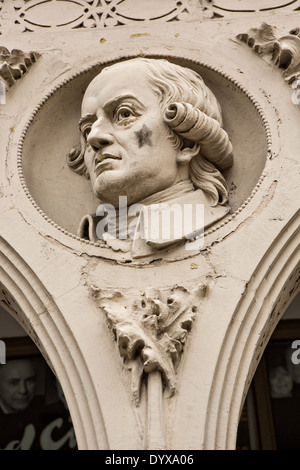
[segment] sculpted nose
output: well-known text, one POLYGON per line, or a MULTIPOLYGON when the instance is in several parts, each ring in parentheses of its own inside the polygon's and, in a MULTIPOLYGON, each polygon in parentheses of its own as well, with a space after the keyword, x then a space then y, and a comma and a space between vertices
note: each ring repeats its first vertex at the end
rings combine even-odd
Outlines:
POLYGON ((98 126, 93 126, 88 136, 87 141, 93 149, 94 151, 98 151, 103 149, 103 148, 112 144, 113 144, 114 140, 113 136, 102 126, 100 124, 98 128, 98 126))

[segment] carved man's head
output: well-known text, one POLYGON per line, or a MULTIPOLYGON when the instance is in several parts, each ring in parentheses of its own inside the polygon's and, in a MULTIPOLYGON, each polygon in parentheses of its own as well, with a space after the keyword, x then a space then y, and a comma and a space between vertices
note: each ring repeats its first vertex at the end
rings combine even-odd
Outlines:
POLYGON ((79 124, 81 133, 81 149, 71 151, 68 157, 68 163, 75 171, 91 179, 93 190, 100 200, 117 206, 119 195, 127 196, 128 204, 139 202, 151 195, 168 188, 179 182, 190 178, 196 188, 202 189, 211 199, 211 205, 224 204, 227 200, 226 182, 219 170, 229 167, 232 163, 232 150, 227 133, 222 128, 222 120, 220 106, 212 92, 207 88, 200 76, 190 69, 173 64, 165 60, 139 58, 118 63, 106 68, 92 80, 85 93, 82 104, 82 117, 79 124))

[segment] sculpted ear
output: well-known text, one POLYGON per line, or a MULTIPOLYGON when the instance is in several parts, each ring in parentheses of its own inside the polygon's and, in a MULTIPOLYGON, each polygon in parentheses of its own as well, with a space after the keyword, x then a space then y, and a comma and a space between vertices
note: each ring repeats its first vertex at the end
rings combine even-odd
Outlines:
POLYGON ((183 164, 189 164, 189 163, 193 157, 199 154, 200 150, 200 145, 199 143, 195 143, 192 148, 188 147, 185 147, 179 150, 179 152, 177 156, 177 162, 183 164))

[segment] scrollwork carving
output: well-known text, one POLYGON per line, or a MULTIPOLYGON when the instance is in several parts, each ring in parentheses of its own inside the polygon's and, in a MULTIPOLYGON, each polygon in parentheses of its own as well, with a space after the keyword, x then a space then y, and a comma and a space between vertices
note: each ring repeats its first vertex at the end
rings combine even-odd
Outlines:
POLYGON ((18 80, 27 72, 29 67, 34 63, 35 63, 40 54, 34 52, 24 53, 23 51, 16 49, 9 51, 6 47, 0 46, 0 77, 5 83, 8 89, 12 87, 15 83, 18 80))
POLYGON ((120 354, 131 373, 131 389, 135 402, 139 403, 141 386, 143 375, 157 370, 161 372, 164 384, 169 389, 169 394, 173 395, 176 389, 176 373, 184 348, 187 337, 192 327, 194 319, 199 309, 199 303, 206 293, 207 285, 202 284, 196 288, 190 291, 181 286, 176 286, 167 291, 157 289, 143 293, 135 298, 126 296, 119 292, 107 292, 91 285, 91 293, 97 304, 105 314, 120 354))
MULTIPOLYGON (((200 21, 209 18, 227 18, 269 11, 296 11, 300 9, 300 0, 242 0, 192 0, 166 0, 162 1, 156 0, 149 1, 123 0, 49 0, 45 1, 39 0, 16 0, 12 2, 8 1, 10 14, 2 20, 4 24, 4 29, 14 27, 15 31, 24 32, 47 31, 59 28, 65 30, 85 28, 107 28, 137 23, 141 24, 157 22, 187 21, 194 20, 200 21)), ((0 0, 0 10, 3 1, 0 0)))
POLYGON ((290 84, 291 84, 300 78, 300 37, 299 28, 295 28, 287 35, 277 38, 275 28, 263 22, 259 28, 252 28, 246 33, 242 33, 237 36, 237 39, 244 42, 258 54, 268 60, 273 64, 283 70, 282 74, 284 79, 290 84))
POLYGON ((292 11, 299 10, 300 6, 300 1, 298 0, 226 0, 202 0, 203 4, 206 5, 209 10, 211 10, 213 17, 232 17, 238 15, 238 16, 268 11, 281 10, 292 11))
POLYGON ((82 28, 101 28, 112 27, 141 22, 145 23, 150 22, 164 22, 185 20, 196 16, 201 18, 203 11, 201 4, 195 2, 194 5, 189 0, 171 0, 146 2, 131 0, 105 0, 101 1, 97 0, 61 0, 58 2, 55 0, 40 1, 42 0, 14 0, 15 22, 15 27, 23 32, 30 31, 37 31, 43 29, 53 29, 57 28, 66 30, 82 28))

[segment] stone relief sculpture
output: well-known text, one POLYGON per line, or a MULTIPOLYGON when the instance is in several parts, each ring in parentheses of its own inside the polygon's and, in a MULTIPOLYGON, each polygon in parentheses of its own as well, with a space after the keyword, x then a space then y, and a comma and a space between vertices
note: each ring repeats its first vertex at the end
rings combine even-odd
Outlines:
POLYGON ((39 0, 14 0, 12 7, 12 14, 15 21, 15 29, 25 33, 34 31, 38 31, 45 27, 53 29, 57 28, 66 30, 82 28, 99 28, 116 27, 128 24, 134 24, 139 21, 148 22, 164 22, 178 20, 176 21, 184 20, 192 16, 203 17, 204 9, 199 1, 195 6, 189 0, 173 0, 166 2, 148 2, 147 8, 134 0, 85 0, 78 0, 74 1, 66 0, 48 0, 44 3, 39 0))
POLYGON ((124 293, 120 290, 103 289, 90 284, 90 294, 97 306, 104 315, 123 362, 124 369, 129 371, 131 378, 130 391, 135 407, 139 407, 142 401, 142 385, 145 386, 147 400, 146 425, 144 430, 145 448, 150 449, 165 449, 165 416, 163 402, 163 396, 170 399, 176 391, 177 385, 177 370, 180 364, 187 337, 192 327, 195 317, 201 313, 200 304, 208 292, 208 284, 204 283, 192 288, 176 285, 171 288, 149 288, 139 293, 124 293))
MULTIPOLYGON (((6 172, 1 180, 0 193, 7 191, 0 204, 9 222, 2 227, 1 239, 3 302, 14 316, 19 319, 58 372, 71 403, 82 448, 140 448, 145 435, 145 449, 169 449, 227 448, 234 444, 234 432, 242 399, 270 332, 274 329, 288 296, 281 295, 282 289, 291 295, 293 281, 287 267, 295 259, 293 187, 295 144, 285 151, 285 144, 297 123, 279 124, 273 115, 277 105, 280 118, 292 108, 280 103, 282 87, 270 82, 275 75, 263 65, 264 76, 247 62, 247 46, 243 43, 245 61, 237 62, 235 58, 243 55, 232 41, 232 31, 247 22, 250 8, 278 7, 280 0, 181 1, 174 11, 170 2, 138 2, 129 0, 71 1, 7 0, 4 7, 14 9, 14 16, 3 15, 2 23, 8 31, 19 33, 26 44, 40 39, 45 56, 35 78, 40 78, 40 86, 31 103, 16 83, 21 100, 3 109, 7 125, 16 124, 15 132, 7 136, 3 151, 6 172), (184 54, 184 62, 198 69, 200 60, 209 59, 207 76, 225 89, 224 109, 234 141, 235 162, 245 155, 237 171, 232 173, 231 212, 251 201, 247 209, 215 236, 202 268, 197 271, 188 260, 177 262, 176 247, 193 245, 193 240, 205 229, 216 226, 230 211, 225 171, 233 164, 233 150, 223 126, 220 105, 196 72, 170 62, 153 59, 125 60, 104 69, 88 87, 84 97, 80 122, 81 144, 69 153, 68 162, 71 169, 88 179, 99 201, 94 207, 76 205, 86 187, 78 185, 78 200, 72 200, 75 190, 68 192, 72 176, 60 158, 77 142, 70 130, 81 94, 81 87, 96 69, 90 64, 96 53, 101 60, 111 59, 119 45, 124 54, 135 54, 140 48, 129 41, 142 33, 147 37, 141 44, 148 54, 184 54), (204 219, 177 231, 174 225, 167 238, 163 236, 164 222, 160 208, 171 206, 197 208, 198 203, 204 207, 204 219), (125 264, 112 250, 132 253, 132 257, 141 258, 157 253, 167 262, 143 267, 141 263, 125 264), (200 25, 191 9, 190 4, 207 4, 216 19, 224 15, 224 22, 212 19, 200 25), (73 222, 75 210, 85 215, 78 226, 78 236, 97 242, 94 248, 75 237, 74 224, 64 219, 68 211, 73 222), (243 114, 258 121, 254 124, 245 118, 250 133, 239 133, 240 119, 243 114), (52 206, 45 204, 42 191, 49 200, 54 193, 58 195, 52 206), (151 7, 155 14, 146 18, 138 16, 137 10, 148 12, 151 7), (120 27, 120 19, 127 25, 119 36, 112 26, 120 27), (270 102, 260 92, 268 81, 270 102), (52 167, 48 180, 54 191, 45 191, 43 185, 52 167), (80 33, 84 40, 77 49, 73 39, 80 33), (248 234, 255 235, 248 251, 245 242, 248 234), (246 190, 243 185, 242 173, 251 180, 246 190), (45 133, 52 134, 46 149, 43 144, 45 133), (188 6, 188 23, 179 24, 188 6), (62 50, 60 30, 64 31, 66 49, 62 50), (173 249, 176 255, 164 258, 164 251, 173 249), (242 85, 228 75, 234 70, 242 85), (245 248, 245 257, 240 261, 240 247, 245 248), (262 244, 257 243, 260 233, 265 236, 262 244), (258 191, 258 178, 265 180, 258 191), (90 33, 82 28, 100 28, 90 33), (256 196, 251 200, 252 182, 256 196), (261 138, 257 139, 257 128, 261 128, 261 138), (204 285, 198 282, 209 282, 211 291, 204 285), (52 8, 63 14, 51 15, 52 8), (73 210, 60 201, 72 203, 73 210), (128 44, 119 44, 126 35, 128 44), (262 142, 259 157, 255 151, 262 142), (163 22, 174 21, 168 28, 163 22), (155 226, 159 236, 150 231, 155 226), (217 72, 220 62, 225 66, 217 72), (267 168, 262 170, 266 158, 267 168)), ((261 55, 269 58, 281 68, 284 78, 299 80, 299 31, 278 42, 275 28, 261 55)), ((282 8, 278 12, 294 11, 300 0, 282 8)), ((285 24, 279 13, 274 24, 285 24)), ((264 44, 256 37, 253 49, 264 44)), ((24 91, 32 86, 25 77, 24 91)), ((248 33, 247 44, 251 44, 254 38, 248 33)))
MULTIPOLYGON (((194 2, 187 0, 170 0, 163 2, 147 2, 147 8, 140 2, 133 0, 80 0, 73 1, 67 0, 49 0, 42 2, 38 0, 14 0, 7 2, 2 9, 10 11, 10 15, 2 14, 2 31, 13 27, 16 32, 26 33, 42 31, 44 28, 64 30, 95 28, 103 29, 125 25, 133 25, 138 22, 149 23, 158 22, 163 23, 193 20, 200 21, 204 19, 230 18, 279 9, 286 12, 299 11, 300 0, 242 0, 198 0, 194 2)), ((3 2, 0 1, 0 11, 3 2)))
POLYGON ((23 51, 16 49, 9 51, 6 47, 0 46, 0 80, 2 79, 8 89, 12 87, 15 83, 18 80, 26 73, 28 69, 41 55, 35 52, 24 53, 23 51))
POLYGON ((248 16, 255 13, 258 14, 265 11, 269 12, 280 9, 281 12, 286 11, 298 11, 300 7, 300 3, 299 0, 283 1, 285 0, 215 0, 202 0, 203 5, 213 12, 214 17, 224 17, 228 18, 236 15, 243 16, 248 16))
POLYGON ((100 204, 95 213, 86 215, 79 225, 78 236, 94 241, 101 240, 114 250, 131 251, 134 258, 146 256, 158 250, 170 248, 198 238, 205 229, 224 217, 229 211, 227 186, 222 171, 233 164, 232 146, 228 136, 222 126, 221 108, 216 98, 196 72, 164 60, 137 58, 114 64, 105 68, 89 84, 82 102, 82 116, 79 122, 81 137, 80 148, 73 148, 67 157, 70 168, 89 179, 100 204), (166 218, 164 212, 167 208, 172 209, 166 218), (188 205, 190 213, 183 214, 188 205), (196 209, 201 206, 201 215, 196 209))
MULTIPOLYGON (((78 236, 97 242, 100 238, 102 243, 114 250, 131 251, 133 257, 143 257, 159 251, 190 243, 206 228, 223 218, 229 211, 227 184, 222 172, 233 164, 232 145, 222 125, 221 108, 216 98, 197 73, 187 68, 159 59, 137 58, 120 62, 105 68, 89 84, 84 94, 79 125, 81 142, 79 148, 73 148, 67 158, 70 168, 90 180, 94 192, 100 201, 96 213, 84 216, 80 223, 78 236), (175 206, 174 217, 164 218, 164 211, 175 206), (203 208, 202 217, 196 217, 198 205, 203 208), (185 224, 188 215, 191 223, 185 224), (167 228, 168 236, 162 236, 167 228)), ((175 285, 160 289, 148 287, 145 291, 105 289, 91 282, 90 295, 107 322, 126 370, 130 372, 131 396, 136 406, 140 404, 142 384, 146 386, 148 422, 159 423, 147 432, 147 448, 164 448, 163 395, 171 397, 176 391, 177 371, 188 335, 208 289, 206 284, 190 287, 175 285)))
POLYGON ((195 316, 199 309, 199 303, 206 294, 207 285, 202 284, 190 291, 182 286, 175 286, 171 289, 165 291, 158 289, 146 291, 136 298, 128 297, 117 291, 105 291, 91 285, 92 296, 105 314, 122 358, 127 369, 131 370, 131 390, 135 403, 138 404, 140 399, 140 390, 143 374, 148 374, 154 371, 159 371, 162 375, 162 379, 171 397, 176 389, 176 370, 179 364, 188 333, 191 329, 195 316))
POLYGON ((251 28, 248 32, 239 34, 236 38, 245 43, 254 50, 254 52, 270 61, 274 65, 283 70, 282 74, 285 81, 290 84, 295 89, 294 82, 299 81, 300 75, 300 29, 296 28, 290 31, 287 35, 280 37, 276 37, 276 28, 266 23, 262 23, 259 28, 251 28))

